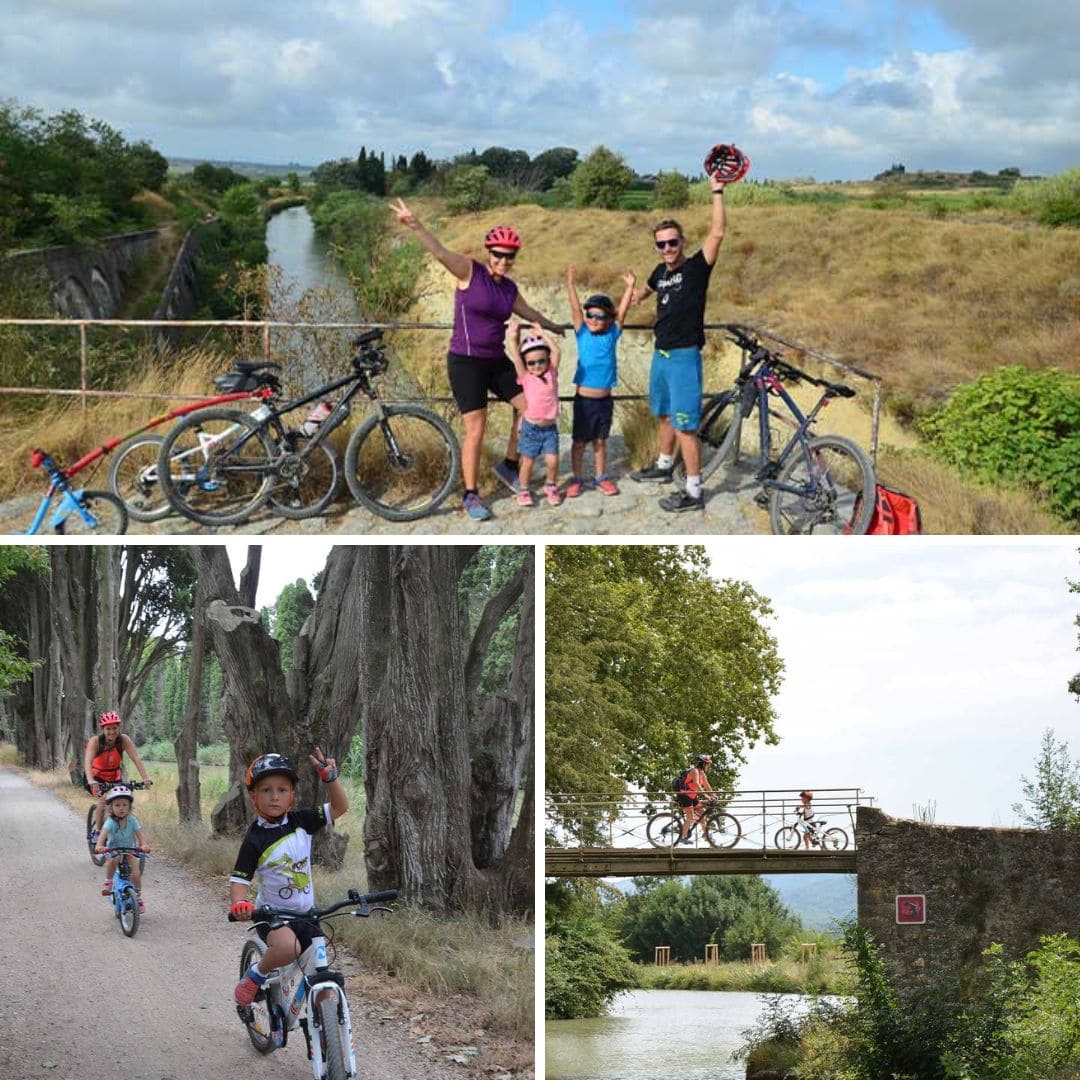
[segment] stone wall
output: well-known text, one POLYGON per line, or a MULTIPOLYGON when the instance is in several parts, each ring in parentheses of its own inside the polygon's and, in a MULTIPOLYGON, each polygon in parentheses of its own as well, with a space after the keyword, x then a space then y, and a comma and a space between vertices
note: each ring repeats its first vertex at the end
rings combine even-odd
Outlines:
POLYGON ((1002 944, 1008 957, 1018 958, 1037 945, 1040 935, 1066 932, 1075 937, 1080 933, 1080 834, 1031 830, 944 826, 893 818, 872 807, 857 808, 858 863, 858 922, 873 933, 900 988, 911 989, 945 971, 957 972, 965 985, 979 964, 982 950, 995 941, 1002 944), (897 924, 896 895, 925 894, 925 924, 897 924))
MULTIPOLYGON (((194 229, 188 231, 174 262, 153 318, 164 320, 180 320, 188 318, 198 307, 198 284, 197 277, 198 235, 194 229)), ((159 337, 176 344, 182 332, 177 328, 159 328, 159 337)))

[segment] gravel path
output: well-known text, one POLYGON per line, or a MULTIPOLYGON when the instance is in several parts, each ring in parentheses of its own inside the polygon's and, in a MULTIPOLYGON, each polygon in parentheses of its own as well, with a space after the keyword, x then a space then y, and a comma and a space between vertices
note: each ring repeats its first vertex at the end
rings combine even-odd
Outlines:
MULTIPOLYGON (((7 769, 0 769, 0 862, 6 868, 8 885, 0 893, 0 921, 6 928, 5 987, 0 997, 0 1076, 5 1080, 48 1078, 52 1080, 221 1080, 222 1076, 297 1080, 312 1076, 299 1029, 287 1047, 264 1058, 251 1047, 231 1001, 244 930, 224 921, 225 892, 196 880, 187 870, 160 857, 149 861, 143 878, 147 908, 135 938, 124 938, 107 900, 98 894, 103 873, 88 860, 82 819, 54 796, 7 769)), ((412 1044, 400 1021, 380 1018, 380 1010, 349 994, 360 1078, 380 1080, 390 1077, 423 1080, 467 1075, 465 1069, 428 1062, 412 1044)), ((347 975, 359 967, 354 960, 339 965, 347 975)))

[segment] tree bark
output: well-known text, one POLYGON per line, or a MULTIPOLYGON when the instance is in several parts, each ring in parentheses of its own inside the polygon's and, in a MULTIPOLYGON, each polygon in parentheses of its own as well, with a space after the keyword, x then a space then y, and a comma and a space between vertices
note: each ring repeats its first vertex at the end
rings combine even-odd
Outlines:
POLYGON ((200 777, 197 753, 198 725, 204 664, 206 628, 205 619, 205 593, 201 583, 196 586, 192 624, 192 634, 188 652, 189 658, 189 671, 187 703, 183 720, 174 743, 174 752, 178 770, 177 803, 181 820, 201 822, 200 789, 200 777))

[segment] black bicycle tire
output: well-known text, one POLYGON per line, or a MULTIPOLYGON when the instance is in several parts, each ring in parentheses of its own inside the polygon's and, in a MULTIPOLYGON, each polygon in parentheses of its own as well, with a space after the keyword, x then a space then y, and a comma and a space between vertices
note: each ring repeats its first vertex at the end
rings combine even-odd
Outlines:
POLYGON ((736 846, 742 835, 741 822, 731 814, 725 811, 720 811, 712 813, 707 813, 703 823, 706 840, 712 847, 720 849, 729 849, 736 846), (721 821, 734 823, 734 830, 723 832, 724 842, 718 842, 714 841, 712 829, 712 822, 721 821))
POLYGON ((169 464, 173 447, 182 433, 210 420, 221 420, 245 427, 260 444, 267 455, 268 465, 277 457, 277 451, 265 427, 245 412, 221 407, 211 407, 190 413, 176 424, 165 437, 159 458, 158 471, 159 480, 172 508, 184 517, 201 525, 212 527, 239 524, 245 521, 269 500, 273 482, 273 471, 267 467, 263 481, 255 497, 251 499, 239 510, 226 513, 211 514, 189 507, 173 480, 169 464))
POLYGON ((649 818, 646 825, 646 837, 652 846, 661 849, 671 847, 678 838, 681 832, 681 815, 676 811, 662 811, 649 818), (655 840, 653 834, 654 826, 657 827, 655 840))
POLYGON ((156 446, 155 465, 160 454, 160 447, 164 440, 164 436, 144 433, 129 440, 120 446, 114 454, 108 477, 109 490, 123 502, 129 517, 137 521, 148 523, 160 520, 169 515, 172 509, 160 486, 156 485, 161 498, 161 505, 151 510, 145 510, 130 500, 121 490, 119 473, 128 457, 139 447, 156 446))
POLYGON ((345 457, 345 480, 354 499, 368 510, 387 520, 398 522, 417 520, 428 515, 438 508, 452 490, 460 468, 460 450, 457 438, 447 422, 425 408, 408 404, 385 406, 382 416, 377 413, 370 416, 353 433, 347 445, 345 457), (437 486, 428 500, 419 507, 404 511, 386 505, 373 496, 360 484, 356 474, 362 446, 367 438, 380 426, 384 418, 390 422, 396 416, 408 416, 427 422, 439 436, 451 453, 445 476, 440 478, 437 486))
POLYGON ((110 492, 90 489, 81 491, 81 503, 98 519, 99 523, 103 521, 102 504, 107 505, 115 514, 114 528, 101 528, 87 529, 81 517, 75 511, 69 512, 56 531, 59 535, 122 535, 126 532, 128 521, 127 509, 122 501, 110 492), (75 525, 74 530, 68 527, 69 522, 75 525))
POLYGON ((830 827, 823 832, 821 839, 821 845, 824 850, 829 850, 842 851, 846 850, 849 844, 849 837, 844 829, 837 827, 830 827), (831 848, 828 843, 828 839, 831 835, 842 837, 843 843, 831 848))
POLYGON ((777 849, 784 850, 798 850, 802 841, 798 828, 789 825, 779 828, 774 837, 774 845, 777 849), (785 838, 793 839, 795 843, 785 843, 785 838))
MULTIPOLYGON (((240 974, 241 980, 247 973, 253 964, 257 963, 264 953, 255 941, 250 939, 245 942, 240 955, 240 974)), ((245 1023, 245 1027, 253 1047, 261 1054, 268 1054, 275 1049, 275 1045, 272 1033, 268 1031, 264 1036, 256 1030, 253 1023, 245 1023)), ((267 1004, 267 1014, 268 1028, 271 1023, 269 1006, 267 1004)))
POLYGON ((105 854, 95 855, 95 847, 96 841, 91 838, 97 806, 94 804, 89 808, 87 816, 87 828, 86 832, 91 861, 95 866, 100 867, 104 865, 107 857, 105 854))
MULTIPOLYGON (((737 400, 738 393, 735 387, 715 395, 710 395, 704 408, 698 430, 700 450, 701 476, 703 480, 711 476, 723 462, 732 456, 732 447, 736 448, 732 461, 737 461, 741 431, 742 417, 737 411, 732 414, 718 441, 713 436, 713 430, 737 400), (731 433, 736 428, 736 435, 731 433)), ((674 471, 674 479, 681 484, 686 480, 686 472, 680 449, 676 445, 674 471)))
POLYGON ((339 457, 328 443, 320 443, 313 452, 322 454, 329 461, 332 470, 330 486, 322 493, 316 501, 297 507, 287 506, 277 498, 275 492, 284 486, 285 481, 278 481, 272 486, 268 504, 273 513, 290 520, 301 520, 321 514, 335 501, 341 486, 342 469, 339 457))
MULTIPOLYGON (((842 531, 846 534, 861 535, 865 533, 873 513, 875 502, 874 494, 876 482, 872 463, 865 451, 850 439, 837 435, 822 435, 809 440, 805 450, 801 448, 788 459, 776 479, 776 484, 791 484, 794 473, 805 464, 808 455, 820 450, 830 448, 850 455, 860 474, 862 482, 862 491, 852 493, 857 516, 843 525, 842 531)), ((781 512, 781 501, 785 498, 799 498, 776 488, 770 488, 769 511, 770 526, 774 534, 802 533, 798 530, 785 528, 781 512)), ((811 528, 810 532, 821 522, 819 518, 811 528)))
POLYGON ((332 995, 316 1003, 319 1016, 319 1023, 324 1035, 324 1058, 327 1080, 348 1080, 348 1056, 344 1043, 344 1027, 337 1022, 336 995, 332 995))
POLYGON ((134 937, 139 927, 140 913, 138 907, 138 898, 133 885, 126 885, 121 891, 120 903, 121 907, 119 918, 121 929, 125 936, 130 938, 134 937), (129 918, 125 924, 125 916, 129 918))

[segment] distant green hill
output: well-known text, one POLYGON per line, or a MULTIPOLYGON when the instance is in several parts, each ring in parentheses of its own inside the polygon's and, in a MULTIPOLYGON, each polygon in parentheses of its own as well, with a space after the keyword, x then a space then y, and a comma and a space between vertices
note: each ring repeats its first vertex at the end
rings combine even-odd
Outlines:
POLYGON ((281 164, 270 164, 239 161, 230 161, 200 158, 196 159, 170 156, 167 160, 171 171, 182 173, 190 172, 198 165, 204 162, 220 167, 227 167, 238 173, 251 179, 256 179, 266 176, 285 176, 292 171, 303 177, 312 172, 313 166, 295 163, 281 164))
POLYGON ((786 874, 782 875, 763 875, 763 879, 779 894, 783 902, 792 913, 801 919, 806 927, 816 930, 833 930, 837 921, 854 918, 856 911, 856 875, 814 874, 786 874))

